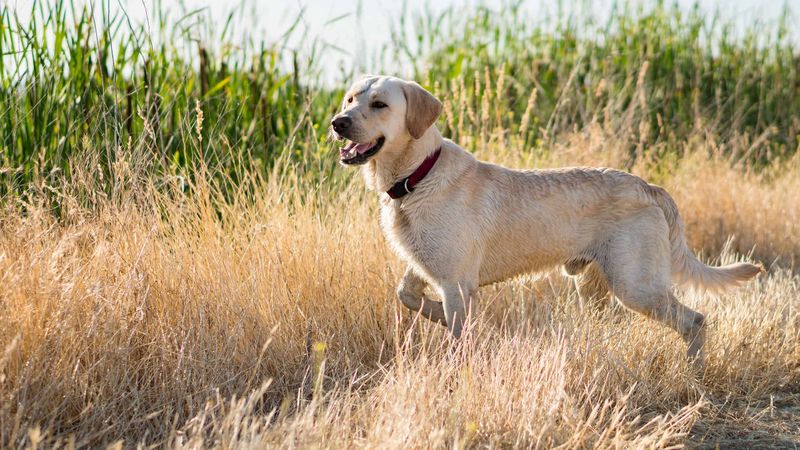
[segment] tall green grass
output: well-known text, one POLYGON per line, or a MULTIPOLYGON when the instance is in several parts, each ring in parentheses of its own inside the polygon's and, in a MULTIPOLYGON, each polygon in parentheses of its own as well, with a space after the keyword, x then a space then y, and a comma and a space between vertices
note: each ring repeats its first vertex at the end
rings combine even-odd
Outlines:
MULTIPOLYGON (((446 134, 474 147, 496 138, 513 144, 518 152, 545 149, 562 133, 597 124, 619 138, 631 153, 674 152, 694 133, 712 133, 724 152, 755 163, 797 151, 800 110, 800 56, 788 33, 790 13, 772 27, 754 24, 738 32, 730 21, 658 2, 636 7, 617 5, 604 24, 585 16, 531 17, 517 1, 498 11, 480 6, 466 15, 453 8, 440 14, 406 14, 396 20, 391 44, 383 51, 400 67, 444 98, 460 98, 462 118, 441 121, 446 134), (482 134, 490 138, 469 140, 465 137, 482 134), (731 140, 747 142, 726 149, 731 140)), ((232 16, 216 24, 197 12, 178 17, 151 10, 154 24, 133 24, 125 15, 60 1, 34 3, 30 20, 21 20, 17 12, 4 5, 0 18, 0 156, 2 194, 23 193, 38 184, 55 183, 71 170, 70 158, 83 151, 100 152, 98 170, 112 176, 114 153, 135 145, 151 157, 153 173, 176 173, 202 160, 233 183, 245 172, 268 172, 278 158, 288 159, 313 181, 330 180, 336 159, 325 139, 328 119, 336 107, 342 89, 321 83, 319 55, 329 49, 316 40, 299 49, 288 45, 288 38, 277 42, 237 41, 230 31, 238 26, 232 16), (205 117, 199 139, 197 133, 198 110, 205 117)), ((288 23, 286 37, 303 31, 288 23)))
POLYGON ((70 171, 70 157, 87 150, 101 154, 100 170, 111 171, 117 149, 135 145, 149 152, 155 172, 174 172, 196 164, 200 158, 218 173, 234 176, 243 171, 235 165, 244 161, 251 165, 247 170, 267 170, 282 155, 304 161, 323 161, 325 122, 335 101, 332 92, 314 89, 304 74, 318 72, 314 62, 316 46, 309 46, 303 55, 286 47, 286 43, 247 42, 234 44, 231 39, 232 15, 222 24, 212 24, 198 11, 173 19, 159 10, 150 15, 159 19, 153 24, 133 25, 124 14, 79 7, 61 0, 51 3, 35 1, 29 20, 23 22, 18 11, 3 7, 0 30, 0 85, 0 144, 5 192, 26 190, 34 179, 54 181, 59 174, 70 171), (205 120, 198 137, 197 116, 201 110, 205 120), (291 70, 279 69, 288 59, 291 70))
POLYGON ((766 141, 761 152, 745 156, 753 160, 794 153, 798 144, 800 100, 800 55, 789 31, 792 16, 787 7, 776 23, 752 23, 743 29, 717 15, 704 14, 697 6, 688 11, 660 1, 637 5, 617 4, 605 22, 599 23, 591 16, 531 17, 518 1, 499 11, 484 7, 465 15, 456 10, 447 11, 440 17, 416 16, 409 34, 401 26, 394 36, 395 49, 414 63, 414 75, 447 92, 467 88, 475 98, 477 108, 488 85, 505 76, 503 91, 490 103, 502 112, 496 117, 509 119, 498 125, 512 133, 526 130, 525 142, 531 143, 598 122, 636 143, 679 141, 700 130, 713 133, 723 142, 745 136, 766 141), (535 89, 535 103, 531 109, 529 99, 535 89))

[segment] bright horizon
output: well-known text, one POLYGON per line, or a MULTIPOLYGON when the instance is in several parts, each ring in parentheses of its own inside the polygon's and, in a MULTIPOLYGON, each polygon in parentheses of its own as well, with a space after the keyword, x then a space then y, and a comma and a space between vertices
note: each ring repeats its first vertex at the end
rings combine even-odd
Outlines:
MULTIPOLYGON (((183 0, 161 2, 161 7, 169 12, 173 23, 182 16, 194 11, 211 20, 220 29, 231 12, 237 25, 235 42, 245 39, 270 43, 278 41, 302 13, 302 17, 289 42, 290 47, 305 49, 313 39, 325 44, 325 51, 317 56, 324 70, 323 77, 326 82, 339 81, 340 68, 367 72, 379 70, 381 63, 374 60, 381 47, 391 42, 390 28, 406 7, 411 14, 426 11, 441 12, 450 7, 472 8, 481 5, 497 10, 509 2, 505 0, 442 0, 431 6, 426 0, 408 0, 404 2, 385 0, 362 1, 354 0, 341 0, 337 3, 326 0, 265 1, 245 0, 183 0)), ((779 18, 786 5, 791 13, 789 31, 793 40, 800 43, 800 0, 775 1, 741 0, 732 7, 723 0, 698 0, 698 4, 703 13, 711 15, 718 11, 722 19, 732 21, 739 29, 755 22, 770 23, 779 18)), ((558 0, 521 1, 523 11, 533 17, 548 17, 556 14, 560 7, 569 12, 580 12, 594 17, 601 23, 607 18, 613 5, 624 3, 611 0, 579 1, 564 5, 558 0)), ((76 4, 92 5, 99 10, 104 3, 114 9, 124 9, 133 24, 155 24, 157 19, 152 12, 157 9, 152 0, 77 0, 76 4)), ((4 5, 13 8, 24 19, 29 16, 33 0, 5 0, 4 5)), ((675 0, 676 4, 688 11, 695 4, 695 0, 675 0)), ((655 3, 651 0, 631 1, 634 5, 655 3)), ((396 71, 403 72, 399 66, 396 71)))

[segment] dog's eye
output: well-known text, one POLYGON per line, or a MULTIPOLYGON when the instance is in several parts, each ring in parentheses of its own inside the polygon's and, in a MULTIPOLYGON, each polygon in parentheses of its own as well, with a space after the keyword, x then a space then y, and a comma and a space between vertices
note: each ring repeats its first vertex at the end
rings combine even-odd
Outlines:
POLYGON ((371 105, 372 108, 380 109, 388 107, 385 103, 377 101, 375 103, 374 101, 371 105))

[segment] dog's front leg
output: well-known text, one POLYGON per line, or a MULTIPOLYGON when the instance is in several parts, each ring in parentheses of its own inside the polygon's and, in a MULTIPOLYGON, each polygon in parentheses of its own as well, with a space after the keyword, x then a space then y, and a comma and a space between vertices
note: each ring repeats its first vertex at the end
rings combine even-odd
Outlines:
POLYGON ((443 283, 440 287, 441 295, 443 299, 444 313, 447 320, 447 326, 453 336, 459 339, 469 317, 472 317, 476 313, 475 296, 476 291, 475 284, 464 281, 455 283, 443 283))
POLYGON ((411 310, 419 313, 425 318, 443 325, 447 325, 443 306, 441 302, 431 300, 424 296, 424 290, 426 286, 426 282, 421 278, 415 274, 411 267, 408 267, 397 289, 397 294, 402 304, 411 310))

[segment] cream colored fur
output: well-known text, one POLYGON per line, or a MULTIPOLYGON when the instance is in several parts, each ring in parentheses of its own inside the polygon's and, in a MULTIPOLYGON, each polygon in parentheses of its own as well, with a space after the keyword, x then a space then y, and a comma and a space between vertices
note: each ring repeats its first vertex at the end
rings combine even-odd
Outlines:
POLYGON ((447 326, 455 337, 460 336, 470 311, 475 311, 477 287, 529 272, 543 271, 562 264, 568 274, 577 276, 581 299, 596 299, 610 292, 626 307, 673 328, 687 341, 689 356, 700 362, 705 330, 703 315, 679 303, 671 292, 673 281, 718 290, 744 282, 761 272, 760 266, 743 263, 722 267, 709 267, 698 260, 685 243, 682 224, 676 205, 666 191, 626 172, 603 168, 569 168, 553 170, 517 171, 480 161, 451 141, 443 138, 434 123, 442 104, 417 84, 390 77, 367 77, 350 87, 338 117, 352 118, 352 127, 342 137, 362 144, 384 137, 384 146, 361 167, 365 181, 380 196, 382 228, 390 244, 408 266, 397 290, 403 305, 447 326), (433 168, 411 194, 393 201, 385 192, 392 184, 413 172, 426 157, 441 146, 441 155, 433 168), (443 302, 434 301, 424 296, 425 286, 433 287, 443 302))

